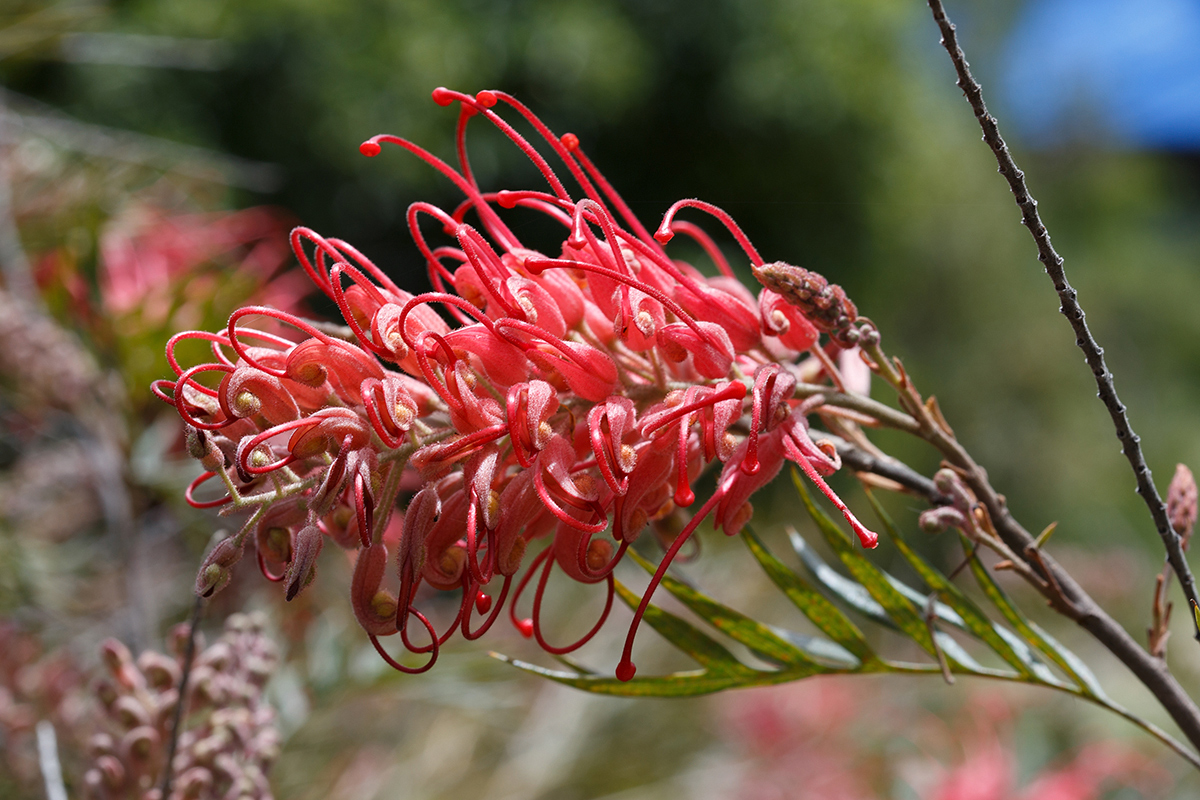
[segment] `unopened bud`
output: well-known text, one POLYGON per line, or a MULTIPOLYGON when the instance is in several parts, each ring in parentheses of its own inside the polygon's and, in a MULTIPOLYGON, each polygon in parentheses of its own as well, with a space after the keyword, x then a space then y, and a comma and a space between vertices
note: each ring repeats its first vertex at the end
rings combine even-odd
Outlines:
POLYGON ((293 558, 285 575, 286 599, 290 601, 315 578, 317 557, 323 545, 323 535, 318 527, 309 525, 296 534, 293 558))
POLYGON ((188 455, 197 460, 203 459, 208 454, 208 438, 205 432, 190 425, 184 425, 185 446, 188 455))
POLYGON ((123 738, 121 744, 121 750, 130 764, 136 764, 139 768, 144 769, 156 754, 161 740, 159 734, 154 728, 146 726, 139 726, 129 731, 123 738))
POLYGON ((132 655, 128 648, 118 640, 110 638, 101 643, 101 657, 110 673, 119 685, 126 689, 134 689, 144 685, 144 681, 134 664, 132 655))
POLYGON ((1197 484, 1190 469, 1182 464, 1178 464, 1168 490, 1167 499, 1167 513, 1172 526, 1181 539, 1182 549, 1187 550, 1197 519, 1198 503, 1197 484))
POLYGON ((161 654, 151 651, 145 651, 137 658, 137 665, 151 686, 160 691, 174 687, 180 681, 180 669, 178 664, 173 660, 161 654))
POLYGON ((932 534, 940 533, 950 528, 957 528, 962 529, 966 527, 967 521, 963 513, 953 506, 943 506, 926 510, 919 516, 919 526, 926 532, 932 534))
POLYGON ((181 774, 177 780, 176 787, 181 797, 187 800, 195 800, 207 794, 209 788, 212 784, 213 779, 210 771, 202 767, 192 767, 181 774))
POLYGON ((946 469, 940 469, 934 474, 933 481, 935 486, 939 492, 948 495, 952 492, 957 480, 957 475, 952 470, 946 469))
POLYGON ((150 717, 145 708, 139 701, 132 697, 123 696, 118 698, 113 705, 111 711, 121 725, 128 729, 149 725, 150 717))
POLYGON ((119 692, 111 682, 102 680, 97 683, 94 690, 97 698, 105 709, 111 709, 120 696, 119 692))
POLYGON ((232 567, 242 558, 244 547, 244 539, 233 536, 219 542, 202 564, 196 581, 195 592, 199 597, 209 597, 224 588, 232 578, 232 567))
POLYGON ((104 755, 96 760, 96 768, 104 785, 108 788, 115 791, 120 789, 125 780, 125 770, 120 760, 111 755, 104 755))

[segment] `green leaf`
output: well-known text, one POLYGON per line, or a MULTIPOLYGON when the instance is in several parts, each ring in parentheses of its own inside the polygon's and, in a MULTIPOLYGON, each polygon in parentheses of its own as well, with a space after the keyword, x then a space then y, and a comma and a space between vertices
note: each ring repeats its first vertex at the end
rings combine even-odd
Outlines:
MULTIPOLYGON (((1094 675, 1075 654, 1065 648, 1037 625, 1029 620, 1012 602, 977 556, 970 558, 970 569, 981 589, 1010 625, 1031 645, 1036 648, 1077 684, 1080 691, 1098 698, 1107 698, 1094 675)), ((1039 675, 1044 683, 1055 685, 1060 683, 1056 677, 1039 675)))
MULTIPOLYGON (((667 640, 701 664, 712 677, 752 673, 752 669, 742 664, 722 645, 686 621, 649 603, 642 619, 667 640)), ((619 581, 615 581, 615 588, 620 598, 632 609, 636 609, 641 601, 640 597, 629 590, 619 581)))
POLYGON ((814 661, 827 663, 835 672, 858 672, 864 663, 854 656, 855 655, 839 644, 823 637, 807 635, 774 625, 767 625, 770 630, 802 651, 814 661))
POLYGON ((1109 702, 1109 699, 1094 673, 1080 657, 1057 641, 1053 636, 1035 623, 1030 620, 1029 624, 1031 628, 1048 649, 1053 650, 1066 663, 1069 674, 1078 681, 1084 694, 1109 702))
POLYGON ((839 573, 827 564, 795 529, 789 526, 787 531, 791 545, 805 567, 819 583, 860 614, 889 629, 898 630, 898 626, 888 615, 884 609, 861 584, 839 573))
MULTIPOLYGON (((1109 701, 1085 664, 1017 610, 976 557, 969 563, 985 594, 1017 633, 992 621, 978 605, 910 548, 880 508, 880 516, 888 535, 936 596, 928 595, 896 579, 868 561, 845 532, 815 505, 803 484, 796 481, 803 502, 829 545, 836 551, 852 578, 828 566, 794 529, 789 531, 792 545, 817 584, 777 560, 748 527, 742 537, 759 565, 802 613, 830 638, 809 636, 755 620, 707 596, 676 576, 664 576, 662 586, 700 618, 778 669, 760 669, 743 664, 729 649, 688 621, 648 603, 643 619, 650 626, 703 667, 664 675, 639 676, 627 682, 586 669, 567 658, 558 658, 570 671, 549 669, 493 654, 527 672, 588 691, 621 696, 692 696, 733 688, 783 683, 822 673, 875 673, 939 674, 937 664, 896 662, 878 657, 856 625, 822 593, 822 588, 870 619, 906 634, 934 657, 940 652, 954 672, 1046 685, 1085 696, 1127 715, 1109 701), (935 629, 938 620, 988 645, 1017 672, 985 668, 948 631, 935 629), (1064 682, 1038 658, 1042 655, 1076 683, 1064 682)), ((614 589, 629 607, 637 608, 641 598, 617 581, 614 589)), ((649 573, 656 567, 633 552, 631 556, 649 573)))
MULTIPOLYGON (((824 671, 822 667, 811 659, 806 653, 788 641, 778 636, 768 627, 708 597, 669 575, 664 575, 661 586, 716 629, 743 645, 768 662, 787 668, 802 668, 812 674, 824 671)), ((629 556, 651 575, 657 567, 630 549, 629 556)))
POLYGON ((738 676, 728 675, 715 675, 706 670, 680 672, 662 676, 637 677, 625 683, 615 678, 566 672, 549 669, 493 652, 491 656, 514 666, 526 672, 544 677, 559 683, 595 693, 627 697, 682 697, 708 694, 730 688, 757 684, 738 676))
MULTIPOLYGON (((1063 688, 1072 688, 1064 683, 1039 660, 1030 646, 1016 634, 1006 628, 993 623, 996 634, 1003 639, 1026 669, 1018 669, 1018 674, 1032 682, 1048 683, 1063 688)), ((935 606, 935 614, 938 619, 968 634, 972 633, 962 618, 954 609, 939 601, 935 606)), ((890 576, 889 577, 893 584, 898 590, 915 603, 925 603, 929 597, 890 576)))
POLYGON ((743 530, 742 537, 752 554, 770 578, 803 614, 821 630, 860 662, 865 663, 877 659, 859 628, 838 608, 800 576, 777 559, 748 526, 743 530))
POLYGON ((863 587, 902 631, 930 654, 934 654, 934 646, 927 627, 920 613, 912 603, 892 586, 885 574, 858 551, 846 533, 815 505, 796 469, 792 469, 792 474, 795 485, 807 510, 828 543, 833 548, 855 580, 863 587))
POLYGON ((889 516, 871 491, 866 488, 865 493, 885 531, 897 548, 929 588, 938 594, 945 606, 939 603, 935 609, 938 617, 969 633, 989 646, 1006 662, 1027 678, 1033 675, 1028 661, 1028 656, 1023 657, 1015 651, 1002 633, 1002 629, 991 621, 982 610, 951 581, 934 568, 912 549, 896 529, 889 516))

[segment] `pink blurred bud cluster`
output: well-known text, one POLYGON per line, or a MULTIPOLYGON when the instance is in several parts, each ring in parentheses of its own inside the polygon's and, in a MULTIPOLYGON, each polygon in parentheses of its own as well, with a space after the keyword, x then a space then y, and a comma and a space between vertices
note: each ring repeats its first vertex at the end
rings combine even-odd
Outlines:
MULTIPOLYGON (((186 692, 184 711, 172 771, 171 800, 214 797, 271 798, 266 774, 279 752, 281 739, 274 725, 274 712, 263 697, 263 689, 279 658, 274 645, 263 633, 262 615, 232 614, 220 638, 195 656, 186 692)), ((99 800, 159 800, 169 741, 179 700, 186 648, 186 629, 176 629, 172 656, 146 650, 135 659, 124 645, 111 639, 102 644, 102 659, 108 675, 95 688, 103 712, 102 729, 90 736, 88 747, 91 765, 84 775, 85 796, 99 800)))

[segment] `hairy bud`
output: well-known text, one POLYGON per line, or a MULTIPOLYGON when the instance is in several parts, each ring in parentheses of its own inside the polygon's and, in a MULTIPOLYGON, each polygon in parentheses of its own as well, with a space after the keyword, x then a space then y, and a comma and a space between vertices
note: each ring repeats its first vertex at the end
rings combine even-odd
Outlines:
POLYGON ((215 547, 202 564, 195 585, 195 593, 201 597, 210 597, 228 584, 232 577, 232 568, 242 557, 244 550, 244 540, 239 540, 235 537, 230 537, 223 540, 215 547))
POLYGON ((852 326, 858 317, 856 308, 840 286, 830 283, 818 273, 782 262, 775 262, 752 268, 754 275, 765 287, 780 295, 790 304, 800 309, 808 321, 819 330, 829 333, 831 339, 844 347, 854 346, 858 338, 852 326))
POLYGON ((1183 464, 1178 464, 1169 487, 1167 498, 1167 512, 1172 526, 1181 539, 1182 549, 1187 550, 1197 518, 1198 495, 1196 482, 1190 469, 1183 464))

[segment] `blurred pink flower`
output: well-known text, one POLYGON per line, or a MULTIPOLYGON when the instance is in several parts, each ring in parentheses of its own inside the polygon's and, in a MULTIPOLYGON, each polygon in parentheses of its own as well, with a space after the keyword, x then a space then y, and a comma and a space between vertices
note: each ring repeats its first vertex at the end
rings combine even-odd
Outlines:
POLYGON ((1161 765, 1131 748, 1108 742, 1091 743, 1063 762, 1048 767, 1019 787, 1018 762, 1012 746, 1015 698, 992 689, 969 690, 963 710, 946 716, 933 716, 857 678, 812 678, 797 683, 720 695, 715 701, 720 711, 718 729, 730 748, 743 758, 744 772, 739 796, 747 798, 874 798, 901 777, 924 800, 1098 800, 1106 790, 1129 786, 1148 798, 1163 796, 1170 787, 1170 775, 1161 765), (921 755, 911 756, 890 746, 903 739, 921 755))
POLYGON ((117 316, 137 310, 148 325, 163 324, 182 296, 184 304, 210 297, 216 291, 215 276, 202 274, 199 268, 216 260, 234 262, 236 273, 250 278, 257 286, 253 300, 290 310, 311 288, 300 273, 287 272, 275 277, 289 252, 281 239, 290 222, 284 213, 264 206, 241 211, 198 214, 172 214, 151 205, 137 204, 119 215, 102 231, 100 291, 106 311, 117 316))

